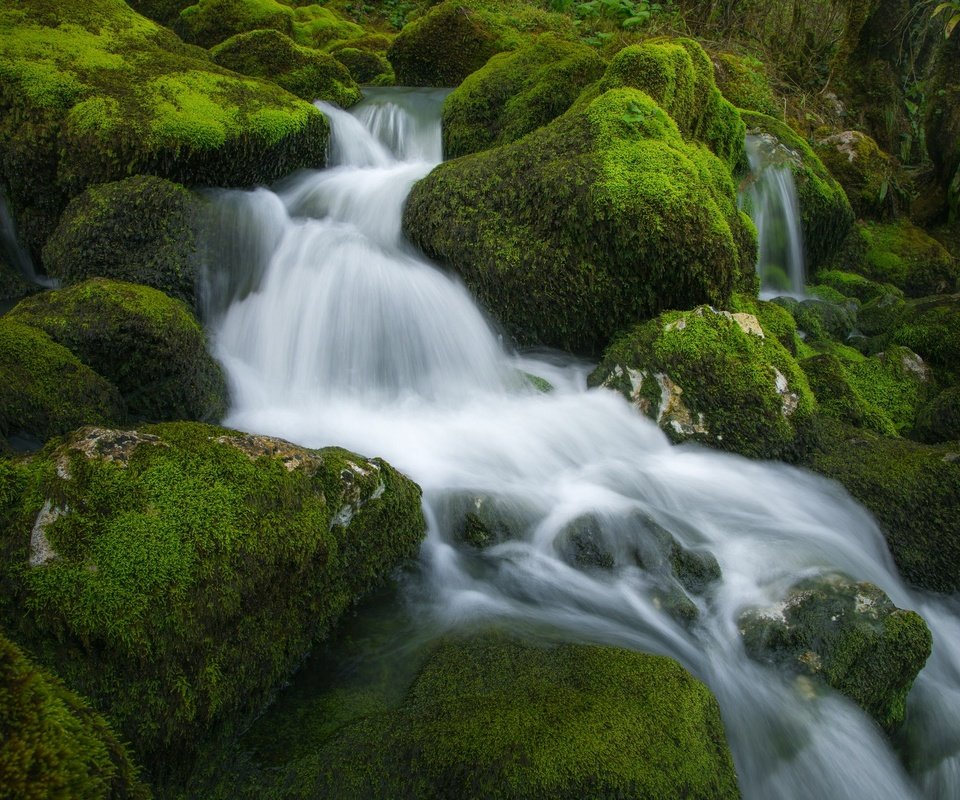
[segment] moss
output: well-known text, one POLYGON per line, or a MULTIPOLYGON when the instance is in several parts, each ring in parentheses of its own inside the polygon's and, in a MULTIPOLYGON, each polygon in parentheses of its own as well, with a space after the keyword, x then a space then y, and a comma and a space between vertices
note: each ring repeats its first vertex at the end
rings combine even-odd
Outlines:
POLYGON ((814 339, 827 337, 842 341, 846 339, 856 328, 859 305, 858 301, 849 301, 843 300, 839 303, 813 298, 800 301, 790 297, 778 297, 772 301, 790 313, 795 320, 798 329, 814 339))
POLYGON ((187 41, 208 48, 236 34, 259 29, 269 28, 290 35, 293 31, 294 11, 289 5, 271 0, 202 0, 185 8, 180 13, 176 31, 187 41))
POLYGON ((523 344, 545 344, 577 352, 598 353, 616 331, 666 308, 726 302, 743 269, 752 275, 756 249, 751 229, 736 209, 729 168, 704 146, 684 141, 672 119, 645 94, 632 88, 609 91, 514 143, 442 164, 414 186, 405 206, 403 223, 406 234, 429 255, 456 269, 484 305, 523 344))
POLYGON ((752 56, 723 52, 713 54, 712 59, 717 86, 725 98, 736 107, 761 113, 776 118, 781 118, 783 113, 781 105, 777 102, 771 87, 766 67, 763 62, 752 56))
POLYGON ((893 341, 913 350, 938 369, 938 374, 948 383, 960 383, 960 295, 949 295, 919 300, 906 304, 893 323, 893 341))
POLYGON ((5 43, 0 62, 0 165, 13 209, 36 256, 68 199, 91 184, 117 180, 136 174, 155 174, 186 185, 243 186, 273 181, 295 169, 323 165, 328 124, 317 109, 271 84, 237 75, 211 63, 204 51, 184 45, 169 31, 138 15, 120 0, 55 4, 45 0, 4 1, 0 5, 0 31, 5 43))
POLYGON ((545 13, 531 4, 477 0, 448 0, 431 8, 421 17, 407 24, 393 41, 387 55, 394 69, 398 84, 413 86, 457 86, 471 73, 479 69, 495 54, 518 47, 531 34, 552 31, 566 38, 575 38, 572 20, 565 15, 545 13))
POLYGON ((947 389, 937 395, 918 410, 912 435, 921 441, 928 443, 955 441, 960 441, 960 386, 955 386, 947 389))
POLYGON ((780 614, 765 614, 763 610, 748 612, 741 617, 739 622, 748 654, 757 660, 773 662, 820 679, 854 701, 886 730, 891 732, 904 721, 907 693, 931 653, 932 636, 924 621, 916 612, 898 609, 878 587, 868 583, 856 583, 840 576, 804 580, 790 588, 780 614))
POLYGON ((45 664, 55 664, 64 683, 85 695, 114 722, 158 785, 185 777, 198 747, 211 734, 233 732, 258 713, 310 649, 358 597, 416 551, 425 530, 418 487, 384 463, 337 449, 308 450, 277 440, 195 423, 168 423, 131 431, 82 429, 34 461, 16 518, 0 536, 0 578, 7 590, 0 600, 2 622, 45 664), (31 530, 44 502, 58 513, 47 515, 43 533, 50 552, 31 567, 31 530))
POLYGON ((714 81, 713 65, 700 45, 691 39, 679 38, 670 40, 657 41, 626 47, 614 56, 599 86, 600 91, 621 87, 630 87, 643 90, 673 118, 685 139, 703 142, 731 168, 746 166, 744 146, 745 126, 737 111, 721 94, 714 81))
POLYGON ((796 322, 788 310, 773 302, 759 300, 751 296, 737 293, 731 298, 730 311, 750 314, 756 316, 765 335, 773 337, 794 356, 797 351, 797 327, 796 322))
POLYGON ((924 88, 926 101, 923 108, 923 126, 928 153, 935 167, 937 180, 947 197, 947 217, 951 223, 960 222, 960 82, 957 78, 957 65, 960 60, 960 40, 955 35, 938 42, 924 88))
POLYGON ((39 290, 38 286, 30 282, 19 269, 11 264, 7 259, 0 243, 0 301, 17 300, 39 290))
POLYGON ((151 420, 178 419, 218 419, 226 409, 226 387, 220 368, 206 350, 206 339, 197 321, 183 303, 149 287, 102 279, 91 279, 78 285, 25 299, 7 315, 9 319, 42 330, 118 387, 132 417, 151 420))
POLYGON ((853 212, 845 193, 820 160, 808 142, 785 123, 760 113, 743 110, 741 115, 749 131, 762 132, 773 136, 791 152, 789 161, 797 189, 803 231, 808 272, 814 273, 838 250, 848 234, 854 219, 853 212))
POLYGON ((897 184, 895 163, 889 155, 881 150, 872 138, 859 131, 844 131, 819 140, 814 151, 844 189, 857 218, 885 219, 895 214, 903 198, 897 184))
POLYGON ((335 48, 330 54, 347 69, 356 83, 361 84, 390 85, 395 84, 395 78, 392 66, 383 54, 369 49, 347 46, 335 48))
POLYGON ((755 317, 737 317, 702 306, 691 312, 667 312, 629 332, 611 346, 587 381, 592 386, 607 385, 620 390, 639 410, 654 419, 676 440, 692 439, 714 447, 753 457, 795 459, 806 445, 803 438, 816 404, 806 378, 794 359, 776 339, 764 335, 755 317), (641 392, 645 383, 654 386, 653 402, 641 392), (630 376, 626 386, 615 379, 622 375, 630 376))
POLYGON ((344 798, 379 797, 472 797, 541 799, 674 797, 701 798, 740 797, 716 702, 707 688, 671 659, 605 647, 574 645, 539 647, 488 634, 465 640, 445 640, 435 647, 406 694, 395 707, 373 711, 331 734, 316 733, 317 721, 310 720, 302 737, 314 740, 304 754, 244 796, 303 798, 333 795, 344 798))
POLYGON ((825 353, 805 358, 799 362, 808 379, 810 387, 817 399, 820 413, 840 422, 859 428, 869 429, 881 434, 893 437, 898 435, 896 426, 886 413, 863 396, 857 387, 844 363, 832 353, 825 353))
POLYGON ((924 445, 901 439, 880 438, 862 430, 833 425, 826 427, 821 438, 821 449, 811 455, 808 464, 812 469, 838 481, 874 514, 882 530, 901 575, 917 586, 943 592, 954 592, 960 589, 960 516, 956 514, 957 499, 960 495, 960 452, 955 445, 924 445))
POLYGON ((346 68, 332 56, 295 44, 288 36, 273 30, 256 30, 232 37, 213 48, 210 53, 217 64, 240 73, 271 80, 293 94, 307 100, 327 100, 346 108, 358 102, 363 95, 346 68))
POLYGON ((903 433, 912 428, 919 406, 931 396, 934 385, 931 371, 915 353, 905 347, 891 346, 875 356, 858 360, 845 365, 852 381, 860 393, 868 402, 881 409, 890 419, 898 432, 903 433))
POLYGON ((332 9, 320 4, 299 5, 293 9, 293 26, 292 37, 298 44, 316 48, 331 47, 339 42, 364 38, 367 32, 360 26, 342 17, 332 9))
POLYGON ((603 74, 605 64, 594 51, 584 45, 567 42, 545 33, 515 51, 495 55, 481 68, 473 73, 446 99, 443 109, 443 140, 445 157, 454 158, 511 142, 546 124, 566 111, 584 88, 603 74))
POLYGON ((77 283, 91 277, 103 277, 151 286, 192 306, 195 302, 197 247, 197 223, 201 209, 201 200, 183 187, 160 178, 137 176, 126 180, 92 187, 71 201, 43 251, 43 261, 46 272, 67 284, 77 283))
POLYGON ((0 633, 0 742, 0 784, 6 797, 28 800, 63 797, 79 800, 145 800, 151 796, 149 789, 140 781, 126 748, 118 739, 104 718, 92 710, 86 701, 64 687, 55 677, 33 664, 17 646, 0 633))
POLYGON ((125 414, 123 400, 115 387, 80 361, 69 351, 42 332, 21 324, 7 316, 0 319, 0 442, 6 447, 8 438, 15 437, 25 445, 41 443, 52 436, 66 432, 82 424, 108 424, 121 421, 125 414))
POLYGON ((817 279, 820 285, 829 287, 835 290, 844 297, 857 299, 864 303, 889 294, 902 296, 903 292, 891 284, 884 284, 878 283, 856 273, 839 270, 821 270, 817 275, 817 279))
POLYGON ((956 291, 960 285, 960 265, 941 244, 905 219, 890 223, 863 223, 858 227, 864 242, 862 259, 857 265, 856 269, 875 281, 890 283, 903 290, 908 296, 919 297, 956 291))

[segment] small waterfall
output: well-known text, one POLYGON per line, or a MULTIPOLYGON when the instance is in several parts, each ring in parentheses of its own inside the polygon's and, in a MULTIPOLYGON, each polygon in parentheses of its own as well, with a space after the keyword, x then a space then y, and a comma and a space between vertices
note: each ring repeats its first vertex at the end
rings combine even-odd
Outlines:
POLYGON ((37 285, 49 288, 56 288, 58 284, 57 280, 37 274, 29 250, 20 242, 15 222, 4 193, 0 192, 0 254, 9 265, 20 272, 24 279, 37 285))
POLYGON ((746 146, 751 173, 750 183, 741 194, 741 204, 745 205, 758 231, 758 256, 757 269, 760 279, 762 296, 791 295, 802 298, 805 285, 803 239, 799 204, 790 164, 791 154, 774 138, 765 134, 751 134, 746 137, 746 146))
POLYGON ((782 464, 758 462, 694 446, 673 447, 659 429, 611 391, 584 389, 584 365, 560 358, 518 357, 508 352, 462 285, 415 253, 400 234, 400 213, 408 188, 439 160, 439 110, 443 92, 380 90, 349 113, 323 105, 332 125, 332 168, 299 174, 271 189, 215 192, 207 288, 215 350, 230 375, 234 401, 226 424, 318 447, 336 445, 385 458, 420 484, 429 528, 416 578, 405 589, 412 617, 431 630, 489 621, 517 631, 549 629, 566 640, 607 644, 670 655, 707 683, 718 697, 745 799, 871 798, 960 797, 960 657, 957 600, 913 593, 899 580, 880 532, 871 517, 834 483, 782 464), (934 651, 911 696, 906 751, 911 775, 871 719, 835 691, 815 691, 746 657, 736 624, 744 607, 775 604, 786 588, 802 578, 839 571, 880 586, 898 606, 920 610, 934 632, 934 651), (640 568, 631 552, 643 546, 643 525, 660 526, 686 548, 713 553, 724 577, 703 595, 694 597, 700 619, 688 628, 659 608, 657 576, 640 568), (511 536, 480 552, 456 540, 466 504, 486 503, 511 520, 511 536), (570 534, 585 520, 612 556, 609 569, 582 566, 569 556, 570 534), (518 376, 524 371, 542 376, 556 388, 543 395, 518 376), (217 246, 241 235, 234 247, 217 246))

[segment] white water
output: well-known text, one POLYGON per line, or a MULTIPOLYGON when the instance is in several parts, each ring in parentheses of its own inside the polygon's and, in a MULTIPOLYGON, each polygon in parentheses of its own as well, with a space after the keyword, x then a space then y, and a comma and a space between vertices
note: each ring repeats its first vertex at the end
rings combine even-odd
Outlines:
POLYGON ((37 274, 28 250, 20 241, 13 215, 10 210, 6 197, 0 191, 0 254, 4 257, 8 264, 20 272, 27 281, 49 288, 57 288, 58 282, 54 279, 37 274))
POLYGON ((772 137, 762 134, 747 136, 746 147, 751 173, 751 179, 743 198, 758 232, 758 255, 757 268, 761 284, 761 296, 791 295, 797 297, 804 296, 804 258, 802 230, 799 203, 792 172, 789 166, 790 154, 772 137))
POLYGON ((710 685, 719 700, 745 798, 944 798, 960 796, 960 628, 956 602, 908 592, 897 577, 880 535, 869 516, 832 483, 780 464, 755 462, 705 449, 671 446, 660 431, 612 392, 585 390, 582 364, 509 355, 463 287, 415 254, 399 235, 400 208, 410 185, 440 159, 438 120, 442 91, 379 90, 350 115, 325 105, 333 130, 335 167, 301 174, 271 191, 221 192, 211 252, 218 255, 209 290, 215 351, 228 370, 235 402, 226 424, 315 446, 335 444, 387 459, 422 485, 429 527, 420 586, 412 593, 420 617, 452 627, 488 618, 522 630, 549 628, 571 640, 605 643, 673 656, 710 685), (906 738, 915 777, 909 777, 887 741, 862 712, 836 693, 791 680, 745 658, 735 624, 741 609, 776 602, 798 578, 837 570, 879 584, 899 606, 920 610, 935 633, 934 653, 912 692, 906 738), (688 548, 709 550, 718 558, 725 579, 696 600, 701 620, 689 631, 658 608, 653 594, 665 578, 638 569, 632 555, 651 523, 663 526, 688 548), (519 520, 520 536, 480 552, 455 542, 451 532, 465 506, 479 496, 519 520), (567 525, 589 515, 617 561, 613 570, 580 569, 563 558, 567 525), (521 376, 520 370, 540 374, 557 388, 550 394, 537 393, 521 376))

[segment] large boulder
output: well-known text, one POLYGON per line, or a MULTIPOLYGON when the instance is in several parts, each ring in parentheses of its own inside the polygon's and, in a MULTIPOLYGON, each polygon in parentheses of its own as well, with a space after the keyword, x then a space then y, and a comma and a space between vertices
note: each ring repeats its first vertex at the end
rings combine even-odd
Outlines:
POLYGON ((870 583, 854 582, 841 575, 806 579, 791 587, 781 602, 771 609, 750 609, 739 617, 739 626, 747 652, 754 659, 779 665, 787 670, 819 679, 851 699, 890 732, 904 720, 908 692, 931 652, 932 636, 923 619, 915 612, 898 609, 881 589, 870 583))
POLYGON ((755 57, 727 52, 712 53, 712 59, 717 86, 725 98, 738 108, 759 112, 779 119, 783 114, 783 109, 777 101, 771 87, 767 67, 755 57))
POLYGON ((915 424, 912 435, 921 441, 929 443, 956 441, 960 441, 960 386, 955 386, 942 391, 922 406, 917 412, 915 424))
POLYGON ((52 436, 66 432, 84 424, 114 424, 123 420, 125 414, 123 401, 116 387, 84 364, 66 348, 55 342, 45 333, 3 316, 0 320, 0 449, 5 449, 12 444, 26 448, 39 445, 52 436))
POLYGON ((363 95, 347 68, 331 55, 298 45, 283 33, 270 29, 237 34, 211 49, 211 54, 215 63, 237 72, 273 81, 288 91, 306 100, 320 100, 331 101, 346 109, 359 101, 363 95))
POLYGON ((901 192, 896 183, 896 164, 890 156, 881 150, 873 139, 862 132, 850 130, 827 136, 817 141, 815 151, 819 157, 843 188, 857 217, 879 219, 890 217, 897 211, 901 192))
POLYGON ((443 109, 443 145, 445 158, 454 158, 511 142, 550 122, 568 109, 587 85, 600 78, 606 66, 594 50, 584 45, 565 41, 545 33, 518 50, 493 56, 483 67, 469 75, 458 88, 447 97, 443 109))
POLYGON ((894 342, 914 350, 938 370, 938 374, 947 383, 960 385, 960 294, 930 297, 906 303, 898 314, 891 314, 892 338, 894 342))
POLYGON ((209 733, 235 730, 258 713, 311 649, 357 598, 416 552, 425 530, 418 487, 387 464, 338 449, 310 450, 279 440, 196 423, 168 423, 135 430, 81 429, 19 468, 26 471, 25 487, 7 507, 0 543, 0 622, 44 665, 53 666, 68 687, 83 694, 115 723, 155 780, 177 776, 209 733))
POLYGON ((804 435, 816 405, 805 375, 782 344, 764 331, 756 317, 745 313, 732 314, 703 306, 689 312, 667 312, 633 329, 610 346, 599 365, 587 380, 590 385, 610 388, 621 393, 642 413, 654 420, 676 441, 692 440, 752 457, 795 459, 805 446, 804 435))
POLYGON ((77 800, 149 800, 151 792, 140 780, 126 748, 103 717, 91 709, 86 701, 67 689, 52 674, 34 665, 21 649, 0 632, 0 787, 5 798, 73 798, 77 800))
POLYGON ((752 225, 737 210, 729 166, 700 143, 685 141, 675 121, 647 94, 634 88, 611 89, 514 143, 442 164, 414 186, 404 209, 403 229, 427 254, 457 271, 485 305, 522 344, 544 344, 584 353, 599 353, 615 332, 664 309, 725 302, 744 273, 754 276, 755 244, 752 225))
POLYGON ((780 146, 784 164, 791 169, 798 194, 808 272, 813 273, 841 247, 854 221, 853 211, 844 190, 828 171, 808 142, 785 123, 761 113, 742 110, 741 115, 749 131, 769 136, 780 146))
POLYGON ((245 186, 273 181, 296 169, 324 165, 328 126, 319 110, 270 83, 232 73, 210 62, 206 52, 184 45, 172 32, 136 14, 121 0, 73 0, 52 4, 39 0, 1 0, 0 33, 5 41, 0 58, 0 173, 25 240, 37 256, 68 199, 92 184, 118 180, 134 174, 155 174, 185 185, 245 186))
POLYGON ((290 741, 280 764, 264 771, 243 796, 269 796, 281 786, 284 798, 361 798, 494 797, 506 800, 578 800, 582 798, 736 798, 740 796, 716 701, 708 689, 670 658, 606 647, 575 645, 541 647, 486 633, 466 640, 449 639, 436 644, 408 690, 390 706, 380 706, 368 696, 360 703, 341 691, 319 706, 332 709, 339 726, 319 709, 299 716, 296 740, 289 739, 289 721, 275 714, 265 719, 253 732, 252 741, 269 742, 279 735, 290 741), (353 718, 343 725, 344 709, 353 704, 353 718))
POLYGON ((207 351, 205 335, 196 319, 183 303, 149 287, 102 279, 91 279, 81 284, 31 297, 22 301, 7 315, 10 320, 41 330, 75 354, 80 360, 119 388, 131 417, 150 420, 198 419, 217 421, 226 411, 226 385, 221 369, 207 351))
POLYGON ((198 223, 204 205, 199 197, 178 184, 152 176, 137 176, 125 180, 91 187, 71 201, 43 250, 43 265, 48 274, 68 285, 96 277, 113 279, 150 286, 195 307, 198 223))

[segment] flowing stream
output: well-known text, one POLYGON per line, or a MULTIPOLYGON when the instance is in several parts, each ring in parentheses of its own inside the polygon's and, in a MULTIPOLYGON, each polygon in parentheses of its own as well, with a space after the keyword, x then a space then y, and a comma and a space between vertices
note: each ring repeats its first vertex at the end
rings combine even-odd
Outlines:
POLYGON ((439 113, 443 90, 372 90, 351 113, 320 103, 332 126, 331 168, 297 174, 272 189, 215 192, 206 299, 214 350, 229 374, 234 405, 225 424, 314 446, 338 445, 386 459, 422 485, 429 530, 410 597, 419 618, 442 629, 488 620, 518 631, 547 628, 572 641, 603 643, 673 656, 711 687, 719 702, 745 798, 895 798, 960 796, 960 619, 957 598, 938 598, 909 591, 899 579, 873 519, 835 484, 783 464, 753 461, 693 446, 671 446, 659 429, 611 391, 584 389, 587 365, 557 356, 519 356, 509 351, 462 284, 426 261, 401 237, 400 218, 406 192, 440 160, 439 113), (866 715, 839 694, 787 677, 746 658, 737 630, 737 616, 746 606, 774 604, 798 578, 837 571, 878 584, 898 606, 919 610, 934 632, 934 653, 914 687, 897 753, 866 715), (645 525, 666 529, 685 547, 714 554, 724 578, 698 597, 699 620, 688 629, 659 607, 659 577, 638 567, 628 554, 643 545, 645 525), (455 540, 464 510, 483 507, 510 521, 514 535, 480 552, 455 540), (610 569, 577 565, 569 556, 570 530, 585 523, 614 559, 610 569), (525 373, 536 374, 554 385, 551 393, 538 392, 525 373))

